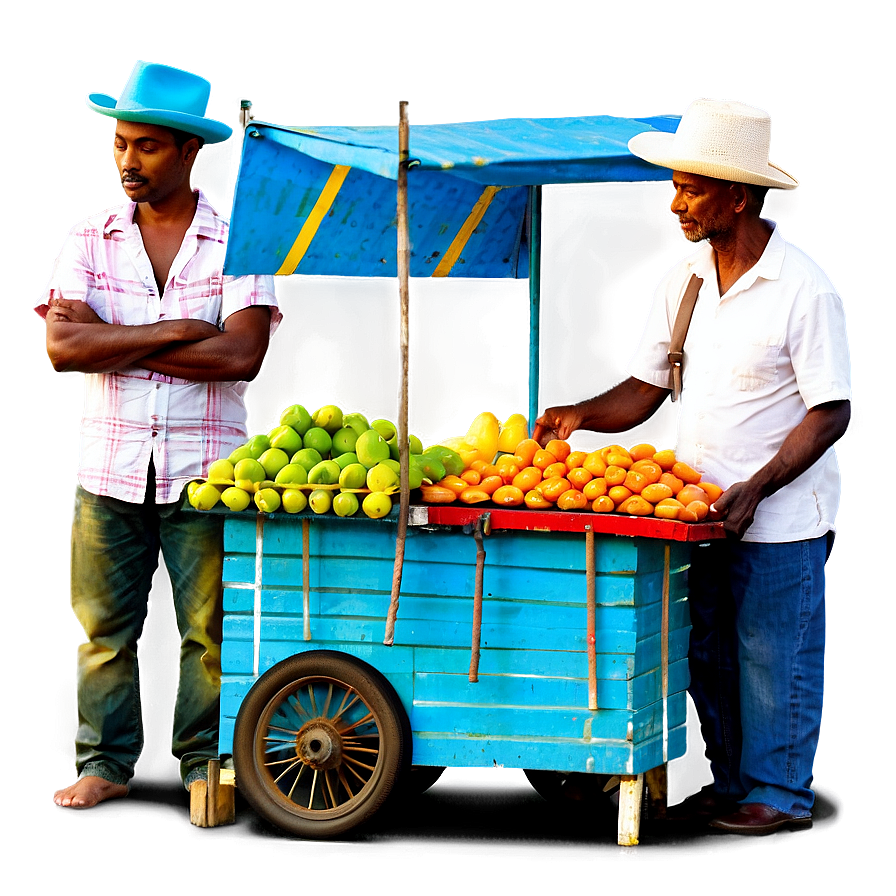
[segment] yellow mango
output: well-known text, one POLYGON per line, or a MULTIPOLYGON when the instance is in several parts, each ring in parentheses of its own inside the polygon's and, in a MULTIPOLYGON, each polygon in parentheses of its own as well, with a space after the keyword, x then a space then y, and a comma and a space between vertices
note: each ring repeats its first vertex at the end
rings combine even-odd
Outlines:
POLYGON ((504 423, 500 429, 497 446, 498 451, 511 454, 515 452, 518 445, 524 440, 528 438, 528 425, 526 417, 521 414, 512 414, 504 423))
POLYGON ((481 459, 491 462, 497 453, 500 428, 500 423, 497 417, 491 412, 483 412, 475 418, 463 440, 468 445, 477 451, 481 459))

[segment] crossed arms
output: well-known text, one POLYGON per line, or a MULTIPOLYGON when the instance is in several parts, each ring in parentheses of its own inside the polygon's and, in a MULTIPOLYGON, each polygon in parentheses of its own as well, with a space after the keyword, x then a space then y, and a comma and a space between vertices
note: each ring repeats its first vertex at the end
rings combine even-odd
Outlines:
POLYGON ((193 319, 168 319, 149 324, 130 326, 105 323, 85 302, 51 295, 46 318, 47 352, 55 370, 61 372, 104 373, 135 366, 165 375, 201 382, 251 380, 258 374, 268 346, 270 327, 270 310, 268 306, 252 306, 233 313, 224 321, 223 330, 205 321, 193 319))

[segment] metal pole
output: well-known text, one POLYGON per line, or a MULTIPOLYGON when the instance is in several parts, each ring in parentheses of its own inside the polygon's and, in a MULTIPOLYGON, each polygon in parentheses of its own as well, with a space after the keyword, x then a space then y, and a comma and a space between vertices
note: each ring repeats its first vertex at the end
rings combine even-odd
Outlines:
POLYGON ((406 101, 400 101, 399 106, 399 163, 397 177, 397 265, 400 305, 400 359, 401 373, 400 406, 398 420, 398 439, 400 470, 400 502, 391 598, 386 623, 384 644, 390 647, 393 643, 395 622, 398 608, 409 510, 408 384, 409 354, 409 238, 407 184, 407 174, 409 154, 409 130, 406 101))
POLYGON ((532 434, 539 411, 539 356, 540 334, 541 242, 542 185, 529 186, 528 243, 529 259, 530 331, 529 358, 529 433, 532 434))

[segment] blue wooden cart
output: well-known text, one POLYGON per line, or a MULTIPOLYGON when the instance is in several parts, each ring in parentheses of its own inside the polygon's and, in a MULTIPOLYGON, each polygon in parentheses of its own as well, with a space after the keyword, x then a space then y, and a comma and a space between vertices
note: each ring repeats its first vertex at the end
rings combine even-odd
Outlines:
MULTIPOLYGON (((717 524, 691 524, 614 515, 414 505, 404 476, 400 504, 383 520, 297 514, 229 514, 225 526, 224 619, 221 754, 232 754, 238 788, 262 816, 287 832, 304 837, 337 837, 370 819, 390 797, 424 789, 448 766, 521 767, 542 795, 560 795, 569 782, 597 782, 600 791, 619 789, 619 844, 636 844, 644 787, 655 805, 664 807, 666 762, 685 753, 688 621, 686 571, 693 544, 721 534, 717 524)), ((394 128, 296 129, 258 123, 246 114, 243 156, 237 185, 225 273, 398 276, 405 303, 409 276, 528 276, 530 284, 530 421, 537 415, 540 207, 543 183, 655 180, 669 175, 628 154, 628 137, 651 127, 671 130, 676 119, 556 119, 422 127, 396 141, 394 128)), ((398 444, 407 453, 406 378, 398 444)))

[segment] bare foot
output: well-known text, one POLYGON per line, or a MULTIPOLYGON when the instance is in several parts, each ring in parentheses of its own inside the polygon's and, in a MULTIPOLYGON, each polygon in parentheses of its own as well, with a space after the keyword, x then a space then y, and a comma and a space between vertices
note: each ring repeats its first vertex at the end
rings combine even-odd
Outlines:
POLYGON ((111 782, 99 776, 86 776, 81 778, 73 785, 58 791, 54 795, 54 802, 59 806, 73 808, 91 808, 103 801, 126 796, 128 792, 128 786, 111 782))

